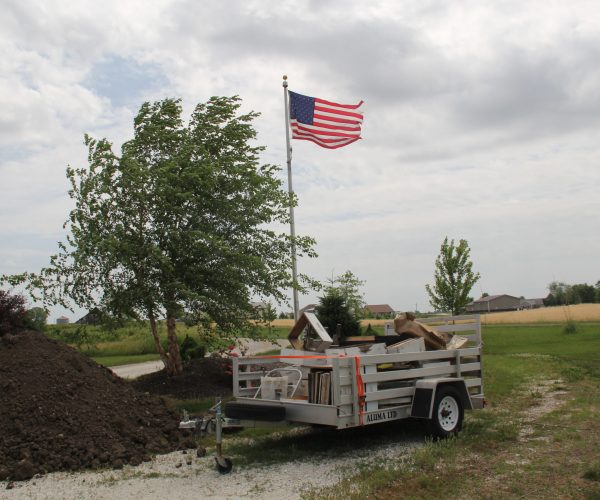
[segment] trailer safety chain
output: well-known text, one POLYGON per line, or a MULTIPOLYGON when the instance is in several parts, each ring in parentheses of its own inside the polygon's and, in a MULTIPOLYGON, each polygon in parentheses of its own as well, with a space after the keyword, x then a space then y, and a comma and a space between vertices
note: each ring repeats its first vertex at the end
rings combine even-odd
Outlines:
MULTIPOLYGON (((364 410, 366 402, 365 388, 360 371, 360 356, 354 356, 355 364, 355 370, 357 382, 358 392, 357 396, 359 405, 359 423, 362 427, 364 424, 364 410)), ((277 355, 261 356, 254 356, 253 359, 321 359, 344 358, 348 356, 342 354, 334 356, 320 355, 309 356, 293 355, 275 356, 277 355)))

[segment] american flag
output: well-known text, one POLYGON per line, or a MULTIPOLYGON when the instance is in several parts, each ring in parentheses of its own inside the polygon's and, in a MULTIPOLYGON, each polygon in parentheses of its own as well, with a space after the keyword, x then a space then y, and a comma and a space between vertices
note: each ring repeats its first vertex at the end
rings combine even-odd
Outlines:
POLYGON ((356 110, 362 105, 363 101, 355 105, 339 104, 321 99, 307 96, 290 91, 290 122, 293 139, 309 140, 324 148, 334 149, 345 146, 360 139, 363 114, 356 110))

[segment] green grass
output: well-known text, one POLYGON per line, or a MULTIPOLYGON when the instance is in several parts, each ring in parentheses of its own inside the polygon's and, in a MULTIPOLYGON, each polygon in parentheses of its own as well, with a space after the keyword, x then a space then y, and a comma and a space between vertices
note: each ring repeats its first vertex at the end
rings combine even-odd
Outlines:
POLYGON ((538 324, 526 325, 489 325, 483 326, 483 337, 485 353, 500 354, 530 353, 535 354, 546 354, 569 360, 593 360, 600 361, 600 324, 590 323, 578 323, 576 333, 568 334, 563 333, 564 325, 542 325, 538 324))
MULTIPOLYGON (((148 325, 143 323, 131 323, 126 326, 112 330, 107 329, 100 326, 64 325, 50 325, 45 333, 52 338, 68 343, 83 353, 93 358, 132 356, 156 354, 155 344, 148 325)), ((287 337, 289 329, 285 327, 274 327, 258 326, 256 330, 257 339, 274 340, 287 337)), ((177 323, 177 334, 180 342, 188 335, 201 344, 207 342, 200 339, 198 330, 195 326, 189 327, 182 323, 177 323)), ((213 349, 225 347, 232 342, 216 338, 208 341, 213 349)), ((166 342, 166 328, 163 322, 159 322, 159 333, 163 346, 166 342)))
MULTIPOLYGON (((571 370, 575 376, 577 371, 589 373, 594 376, 600 376, 600 324, 592 323, 578 323, 576 333, 564 333, 564 325, 488 325, 483 327, 484 352, 486 356, 491 355, 530 354, 536 356, 545 355, 554 357, 564 362, 563 368, 567 371, 571 370)), ((533 358, 527 358, 529 362, 533 358)))
POLYGON ((414 452, 407 462, 390 461, 384 465, 364 467, 357 473, 351 474, 334 487, 314 490, 306 498, 394 498, 400 496, 408 498, 498 498, 531 497, 600 498, 600 435, 595 431, 600 410, 600 325, 578 323, 575 333, 564 333, 564 325, 492 325, 484 327, 484 384, 488 408, 483 411, 467 412, 463 431, 458 438, 441 441, 428 441, 414 452), (525 441, 520 437, 524 426, 522 419, 529 414, 529 409, 541 403, 544 394, 533 385, 539 380, 563 380, 550 387, 550 391, 566 391, 566 405, 528 424, 533 430, 532 439, 525 441))
POLYGON ((196 399, 178 400, 170 398, 165 398, 170 407, 181 413, 182 413, 184 409, 191 415, 205 415, 211 407, 215 405, 215 397, 206 397, 208 398, 196 399))

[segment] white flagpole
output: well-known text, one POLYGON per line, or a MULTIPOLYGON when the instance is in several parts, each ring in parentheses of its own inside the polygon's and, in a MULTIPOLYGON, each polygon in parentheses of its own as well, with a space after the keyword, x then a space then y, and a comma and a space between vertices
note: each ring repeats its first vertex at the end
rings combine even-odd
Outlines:
POLYGON ((294 318, 297 322, 299 318, 298 291, 296 288, 297 282, 297 263, 296 256, 295 233, 294 211, 293 204, 292 172, 291 168, 292 154, 292 150, 290 142, 290 135, 289 130, 290 126, 289 107, 289 101, 287 75, 283 75, 283 82, 284 96, 285 118, 286 142, 287 162, 288 184, 288 189, 290 201, 289 214, 290 212, 290 230, 291 240, 292 262, 293 293, 294 318))

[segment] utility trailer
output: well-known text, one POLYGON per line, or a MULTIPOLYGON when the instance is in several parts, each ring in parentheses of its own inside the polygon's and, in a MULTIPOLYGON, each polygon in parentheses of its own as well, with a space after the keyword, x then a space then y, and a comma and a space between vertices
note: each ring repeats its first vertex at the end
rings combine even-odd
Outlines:
MULTIPOLYGON (((372 354, 350 347, 327 349, 324 353, 284 350, 280 356, 233 357, 233 388, 234 400, 223 405, 225 416, 245 424, 270 423, 291 423, 324 426, 341 429, 411 418, 429 420, 433 434, 443 437, 458 433, 461 428, 465 410, 484 408, 482 361, 481 323, 478 315, 418 319, 420 323, 431 326, 438 332, 457 334, 469 341, 459 349, 427 350, 423 347, 415 352, 390 352, 391 348, 382 344, 385 353, 372 354)), ((224 462, 219 442, 217 464, 221 473, 231 470, 231 461, 224 462)), ((386 324, 386 336, 392 334, 394 328, 386 324)), ((220 428, 224 419, 219 418, 216 422, 220 428)))
POLYGON ((421 323, 434 326, 438 332, 459 333, 470 340, 467 346, 459 349, 385 354, 342 355, 284 356, 233 358, 234 402, 225 404, 225 416, 242 420, 275 421, 331 426, 340 429, 411 417, 432 420, 437 434, 446 435, 458 432, 461 428, 464 409, 478 409, 483 407, 482 352, 480 317, 475 316, 438 317, 419 319, 421 323), (316 373, 330 373, 330 394, 325 405, 309 397, 310 388, 299 393, 298 388, 307 386, 310 375, 316 373), (263 387, 266 378, 296 370, 302 373, 299 382, 288 377, 287 389, 267 398, 263 387), (282 362, 290 363, 289 367, 281 366, 282 362))

